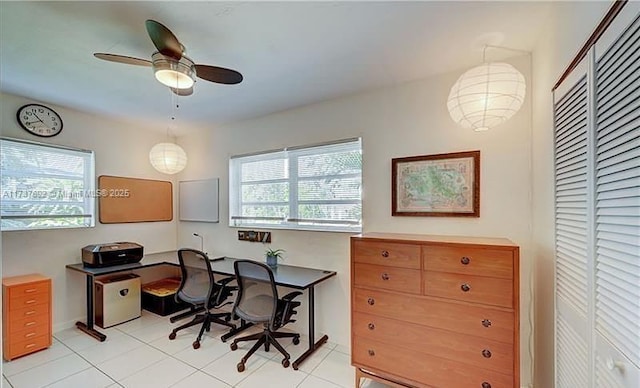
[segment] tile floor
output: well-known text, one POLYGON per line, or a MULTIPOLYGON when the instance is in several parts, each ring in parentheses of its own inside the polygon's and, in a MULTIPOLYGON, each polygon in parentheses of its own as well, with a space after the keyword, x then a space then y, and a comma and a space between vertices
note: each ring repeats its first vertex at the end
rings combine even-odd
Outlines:
MULTIPOLYGON (((25 388, 47 387, 56 388, 138 387, 161 388, 165 387, 182 388, 253 388, 329 388, 354 388, 354 369, 350 364, 349 350, 329 342, 301 365, 298 371, 282 367, 280 354, 274 349, 267 353, 263 348, 250 358, 243 373, 237 373, 236 365, 252 343, 239 343, 238 351, 230 352, 229 341, 222 343, 219 338, 226 328, 215 325, 201 342, 201 348, 195 351, 191 345, 197 334, 196 329, 179 331, 176 340, 170 341, 168 335, 175 324, 171 324, 168 319, 143 310, 142 318, 101 331, 108 335, 107 341, 100 343, 73 327, 54 334, 53 345, 48 349, 2 364, 2 387, 25 388)), ((306 348, 307 338, 302 337, 299 345, 295 346, 287 339, 283 343, 294 361, 306 348)), ((385 388, 380 384, 367 380, 362 386, 368 388, 385 388)))

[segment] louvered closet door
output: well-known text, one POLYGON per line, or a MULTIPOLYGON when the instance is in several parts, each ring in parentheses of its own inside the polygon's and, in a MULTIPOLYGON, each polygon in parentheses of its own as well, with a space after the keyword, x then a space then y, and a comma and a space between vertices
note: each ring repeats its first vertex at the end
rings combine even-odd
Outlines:
POLYGON ((588 239, 587 156, 587 84, 585 76, 556 102, 554 109, 556 128, 555 140, 556 234, 556 370, 558 387, 589 387, 589 341, 590 335, 587 323, 589 301, 588 282, 588 263, 587 243, 588 239))
POLYGON ((596 387, 640 387, 640 15, 632 24, 600 58, 597 65, 597 111, 596 125, 597 131, 595 161, 595 208, 596 245, 595 258, 595 292, 596 364, 595 369, 596 387))

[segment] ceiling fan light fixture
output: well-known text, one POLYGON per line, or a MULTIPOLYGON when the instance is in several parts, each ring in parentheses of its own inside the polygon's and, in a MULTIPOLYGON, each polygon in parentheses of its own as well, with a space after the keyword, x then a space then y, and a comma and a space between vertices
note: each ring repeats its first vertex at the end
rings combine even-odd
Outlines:
POLYGON ((162 53, 157 52, 152 55, 152 63, 155 76, 158 81, 169 87, 177 89, 188 89, 192 87, 195 81, 196 74, 194 62, 184 55, 179 61, 172 58, 164 56, 162 53))

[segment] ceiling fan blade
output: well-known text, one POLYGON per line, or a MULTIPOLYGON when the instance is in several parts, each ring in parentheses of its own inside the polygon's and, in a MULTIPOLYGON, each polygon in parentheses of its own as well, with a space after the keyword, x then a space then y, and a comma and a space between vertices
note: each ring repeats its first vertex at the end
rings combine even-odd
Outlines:
POLYGON ((234 70, 213 66, 196 64, 195 67, 197 76, 205 80, 217 83, 228 84, 237 84, 242 82, 243 78, 242 74, 234 70))
POLYGON ((173 93, 179 96, 188 96, 193 94, 193 87, 186 89, 184 89, 170 88, 173 93))
POLYGON ((146 20, 145 24, 148 33, 153 43, 159 52, 164 55, 179 60, 183 56, 184 47, 170 30, 159 22, 152 20, 146 20))
POLYGON ((134 65, 152 67, 152 62, 148 60, 132 57, 120 55, 104 53, 94 53, 93 55, 97 58, 108 61, 134 65))

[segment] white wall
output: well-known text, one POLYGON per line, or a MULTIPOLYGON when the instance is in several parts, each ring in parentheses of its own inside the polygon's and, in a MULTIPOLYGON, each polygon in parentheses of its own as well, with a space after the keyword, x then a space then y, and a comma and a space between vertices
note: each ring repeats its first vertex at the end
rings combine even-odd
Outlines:
MULTIPOLYGON (((220 224, 180 222, 178 226, 178 242, 180 246, 199 247, 200 241, 191 234, 196 231, 205 237, 205 250, 213 254, 262 258, 265 247, 258 243, 238 242, 235 228, 228 228, 228 159, 232 155, 359 136, 363 137, 363 218, 365 231, 376 231, 500 237, 509 238, 521 247, 521 348, 522 380, 524 384, 530 381, 529 333, 529 282, 531 270, 531 111, 529 94, 522 109, 510 121, 488 132, 477 133, 459 128, 450 119, 446 106, 449 89, 464 69, 456 72, 366 93, 320 103, 218 128, 212 128, 178 139, 194 162, 180 175, 180 180, 220 177, 220 224), (391 217, 391 158, 443 153, 470 150, 481 150, 481 218, 391 217)), ((317 286, 317 331, 329 334, 329 340, 348 347, 350 335, 349 313, 350 297, 349 234, 274 230, 271 246, 286 249, 286 263, 330 269, 338 272, 338 276, 317 286)), ((512 62, 530 80, 530 56, 514 58, 512 62)), ((306 330, 306 312, 300 312, 299 330, 306 330)))
MULTIPOLYGON (((533 225, 533 233, 535 308, 535 374, 534 379, 535 387, 545 388, 554 386, 554 282, 555 274, 554 223, 553 122, 551 89, 567 66, 595 28, 612 3, 611 2, 555 2, 547 28, 539 38, 538 43, 533 53, 533 134, 532 138, 533 150, 533 201, 532 205, 533 225)), ((637 3, 630 2, 624 8, 640 8, 637 3)))
MULTIPOLYGON (((95 228, 2 232, 2 276, 10 276, 36 272, 51 277, 53 281, 53 317, 54 331, 72 325, 77 319, 86 320, 85 279, 82 274, 64 269, 66 264, 81 262, 80 256, 81 248, 90 244, 120 241, 132 241, 140 243, 148 253, 176 249, 176 220, 171 222, 163 222, 103 225, 96 220, 95 228)), ((155 143, 167 140, 164 134, 145 127, 139 123, 124 122, 70 110, 49 103, 62 117, 64 125, 62 133, 54 138, 43 139, 32 136, 18 126, 15 115, 19 107, 34 100, 3 94, 0 99, 2 136, 24 139, 87 149, 95 151, 96 177, 100 175, 110 175, 165 180, 171 180, 176 178, 156 172, 148 161, 148 152, 155 143)))

